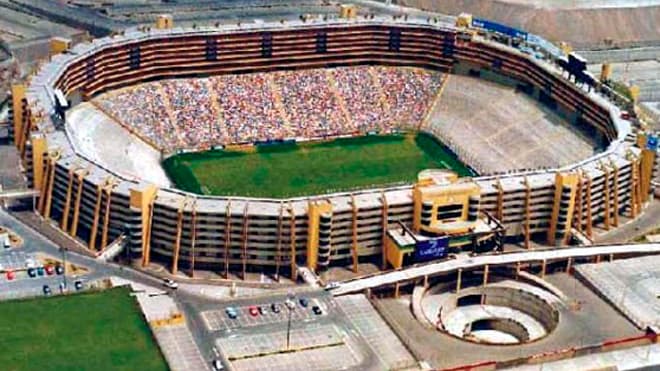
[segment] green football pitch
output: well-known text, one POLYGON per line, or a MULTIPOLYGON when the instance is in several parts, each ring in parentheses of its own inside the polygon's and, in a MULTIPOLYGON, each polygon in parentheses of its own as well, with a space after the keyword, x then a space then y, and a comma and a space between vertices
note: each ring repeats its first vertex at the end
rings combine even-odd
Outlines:
POLYGON ((414 181, 421 170, 431 168, 452 169, 461 175, 471 175, 470 170, 458 160, 453 154, 434 138, 424 133, 403 135, 369 136, 341 139, 320 143, 260 145, 254 152, 217 150, 197 153, 179 154, 166 159, 163 164, 165 171, 177 188, 194 193, 213 195, 267 197, 292 197, 376 187, 414 181))
POLYGON ((135 299, 130 296, 128 288, 117 288, 100 292, 79 294, 37 299, 11 301, 0 303, 0 363, 2 370, 97 370, 168 370, 168 366, 151 334, 150 330, 142 315, 135 299))

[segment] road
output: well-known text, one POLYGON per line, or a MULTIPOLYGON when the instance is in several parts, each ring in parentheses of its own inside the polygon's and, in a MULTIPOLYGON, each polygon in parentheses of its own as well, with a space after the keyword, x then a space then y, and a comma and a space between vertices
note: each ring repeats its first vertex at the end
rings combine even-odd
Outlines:
POLYGON ((648 243, 644 244, 612 245, 582 247, 564 247, 530 251, 480 255, 473 257, 461 257, 408 268, 346 281, 331 291, 335 296, 362 291, 371 288, 393 285, 398 282, 408 282, 430 276, 448 272, 453 272, 459 269, 472 269, 482 267, 486 265, 509 265, 517 263, 525 263, 587 257, 599 255, 619 254, 623 253, 630 254, 660 254, 660 243, 648 243))

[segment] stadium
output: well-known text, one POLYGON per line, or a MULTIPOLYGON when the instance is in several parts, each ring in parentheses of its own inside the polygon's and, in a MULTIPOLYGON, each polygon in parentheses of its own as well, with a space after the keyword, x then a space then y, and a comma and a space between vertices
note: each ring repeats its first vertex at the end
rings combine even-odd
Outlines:
POLYGON ((166 16, 152 29, 138 29, 70 47, 65 43, 52 45, 57 52, 28 83, 12 86, 14 125, 10 134, 22 154, 31 186, 40 191, 38 212, 94 251, 102 251, 123 235, 127 237, 131 258, 145 266, 157 260, 173 271, 203 269, 224 273, 268 270, 295 275, 298 265, 320 270, 372 260, 384 268, 409 263, 410 245, 421 241, 407 237, 441 231, 461 237, 455 246, 480 246, 490 239, 498 247, 503 239, 524 241, 526 248, 534 238, 565 246, 575 236, 591 238, 595 230, 617 227, 621 218, 638 216, 650 192, 656 156, 626 116, 627 102, 588 74, 579 58, 539 47, 532 49, 498 43, 493 33, 430 19, 349 16, 341 19, 186 28, 174 28, 166 16))

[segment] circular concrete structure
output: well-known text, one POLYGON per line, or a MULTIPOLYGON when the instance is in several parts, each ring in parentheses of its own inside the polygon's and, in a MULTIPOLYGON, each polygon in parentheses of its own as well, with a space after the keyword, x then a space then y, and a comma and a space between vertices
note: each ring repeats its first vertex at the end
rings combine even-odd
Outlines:
POLYGON ((421 300, 421 306, 425 317, 441 331, 460 339, 483 344, 500 345, 509 345, 529 343, 539 340, 550 334, 559 324, 559 308, 561 301, 558 297, 542 288, 518 281, 505 280, 484 286, 478 285, 464 288, 457 293, 443 285, 429 289, 421 300))

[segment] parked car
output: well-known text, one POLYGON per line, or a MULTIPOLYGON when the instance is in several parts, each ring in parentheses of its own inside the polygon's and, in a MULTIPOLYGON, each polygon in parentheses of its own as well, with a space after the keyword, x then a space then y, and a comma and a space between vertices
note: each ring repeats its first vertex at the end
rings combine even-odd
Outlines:
POLYGON ((235 308, 231 307, 227 307, 225 310, 225 311, 227 315, 230 319, 236 319, 238 315, 238 314, 235 308))
POLYGON ((258 311, 260 315, 264 315, 266 312, 263 306, 257 306, 258 311))
POLYGON ((7 280, 11 280, 10 281, 14 279, 15 277, 15 273, 12 271, 10 270, 6 272, 6 276, 7 280))
POLYGON ((63 266, 58 264, 58 265, 55 266, 55 271, 57 275, 61 275, 64 274, 64 268, 63 266))
POLYGON ((79 291, 83 289, 83 285, 82 281, 78 280, 77 279, 74 283, 74 286, 77 291, 79 291))
POLYGON ((249 309, 250 316, 251 315, 255 317, 259 315, 259 311, 257 307, 255 306, 250 306, 249 309))
POLYGON ((178 287, 178 283, 168 278, 167 278, 163 280, 163 285, 171 289, 177 289, 178 287))
POLYGON ((45 272, 43 267, 38 267, 36 268, 38 276, 44 276, 45 272))
POLYGON ((53 275, 55 273, 55 269, 53 265, 48 265, 44 268, 47 275, 53 275))
POLYGON ((333 282, 329 282, 324 288, 326 290, 331 290, 340 287, 340 283, 336 281, 331 281, 333 282))
POLYGON ((35 268, 28 268, 27 272, 29 277, 32 278, 33 278, 37 277, 37 273, 35 268))
POLYGON ((315 315, 321 315, 323 312, 321 308, 317 305, 316 305, 312 307, 312 310, 315 315))
POLYGON ((272 303, 271 306, 271 311, 274 313, 280 313, 281 310, 279 305, 276 303, 272 303))
POLYGON ((300 298, 299 302, 301 306, 305 308, 308 307, 309 301, 307 298, 303 297, 304 298, 300 298))
POLYGON ((52 293, 52 292, 49 286, 47 285, 43 285, 42 289, 45 296, 46 295, 51 295, 52 293))
POLYGON ((220 371, 224 370, 224 366, 220 360, 218 359, 214 359, 212 363, 213 369, 216 371, 220 371))

